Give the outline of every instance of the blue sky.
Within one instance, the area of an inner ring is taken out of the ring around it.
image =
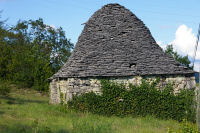
[[[76,43],[77,39],[81,32],[83,28],[82,23],[86,22],[95,11],[99,9],[104,5],[110,3],[118,3],[124,6],[129,9],[138,17],[143,21],[150,30],[152,34],[155,39],[163,48],[165,44],[173,42],[177,44],[174,45],[180,53],[184,55],[188,54],[192,52],[193,48],[187,51],[190,47],[193,47],[192,44],[185,42],[193,42],[198,30],[198,25],[200,22],[200,11],[199,7],[200,3],[200,0],[0,0],[0,10],[3,10],[2,17],[4,19],[8,18],[7,24],[14,25],[19,19],[23,20],[43,18],[45,23],[57,27],[61,26],[66,32],[67,38],[71,39],[71,42]],[[200,49],[199,54],[198,60],[200,60]],[[183,40],[180,39],[183,38]]]

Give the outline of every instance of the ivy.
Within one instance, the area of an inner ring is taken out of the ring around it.
[[[136,117],[137,116],[143,116],[150,115],[154,116],[158,118],[167,119],[172,119],[180,121],[184,119],[184,118],[190,121],[195,121],[195,104],[194,97],[195,95],[194,90],[182,89],[179,94],[174,94],[172,85],[168,84],[163,90],[156,88],[156,86],[159,81],[159,79],[151,83],[143,80],[141,85],[137,86],[135,85],[129,84],[129,88],[127,89],[124,84],[118,84],[114,82],[107,80],[101,80],[101,87],[102,95],[98,95],[93,92],[85,93],[80,96],[74,95],[71,101],[68,101],[68,108],[71,109],[84,112],[91,112],[97,114],[109,116],[114,115],[122,117],[129,115]]]

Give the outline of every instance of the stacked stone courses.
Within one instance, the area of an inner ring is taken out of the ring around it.
[[[183,66],[165,53],[163,51],[155,41],[149,30],[140,19],[137,18],[134,14],[124,7],[118,4],[109,4],[104,6],[93,14],[90,19],[86,22],[83,30],[80,36],[73,52],[69,59],[59,71],[50,78],[51,82],[50,86],[51,94],[51,103],[58,103],[59,91],[54,90],[59,90],[63,92],[66,98],[66,101],[71,99],[72,94],[79,94],[91,91],[94,91],[100,94],[100,90],[99,79],[106,78],[115,79],[112,81],[117,81],[117,79],[123,80],[123,82],[136,83],[130,79],[135,79],[138,77],[149,79],[154,79],[159,76],[162,80],[162,84],[166,84],[163,82],[168,82],[171,77],[176,88],[184,87],[191,88],[195,86],[194,71]],[[181,83],[184,82],[183,85],[177,85],[177,81],[174,79],[181,79]],[[99,80],[94,84],[90,82],[95,80]],[[75,81],[80,82],[76,85]],[[63,82],[61,86],[61,81]]]

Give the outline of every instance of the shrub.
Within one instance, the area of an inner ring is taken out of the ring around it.
[[[10,92],[11,89],[7,83],[4,83],[0,82],[0,95],[2,95],[7,96]]]
[[[193,90],[184,89],[179,93],[175,95],[173,92],[173,87],[169,84],[163,89],[165,90],[160,90],[156,88],[158,81],[152,82],[151,84],[143,80],[141,85],[137,86],[130,84],[127,90],[124,84],[119,84],[112,82],[108,80],[102,80],[101,85],[102,95],[97,95],[93,92],[85,93],[80,96],[73,96],[72,100],[68,102],[68,108],[71,109],[80,111],[85,112],[91,112],[97,114],[111,116],[111,115],[122,116],[130,115],[133,116],[141,116],[152,115],[159,118],[168,119],[172,119],[180,121],[185,118],[191,121],[195,122],[195,107],[194,109],[195,103],[194,98],[195,94]]]
[[[200,131],[199,131],[197,126],[192,123],[190,123],[185,119],[184,119],[181,124],[181,127],[177,130],[179,131],[175,131],[172,129],[168,128],[168,132],[166,133],[200,133]]]

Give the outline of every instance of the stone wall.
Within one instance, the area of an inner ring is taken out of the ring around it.
[[[56,79],[53,79],[50,84],[50,103],[56,104],[60,103],[61,100],[65,103],[72,98],[73,95],[79,95],[83,93],[87,93],[92,91],[96,93],[97,94],[101,94],[101,89],[100,91],[101,86],[100,81],[98,78],[67,78],[69,79],[64,79],[60,80]],[[175,89],[174,92],[177,93],[182,89],[185,88],[191,89],[191,88],[195,87],[196,83],[195,82],[195,77],[193,76],[186,76],[176,75],[172,76],[160,76],[160,81],[157,87],[164,88],[167,83],[172,83]],[[139,76],[133,76],[129,77],[126,77],[110,78],[110,80],[119,83],[123,83],[127,85],[130,83],[134,84],[135,85],[140,85],[142,81],[142,79],[145,79],[150,82],[151,82],[157,79],[156,78],[155,76],[147,76],[143,77]],[[61,96],[63,97],[61,98],[59,97]]]

